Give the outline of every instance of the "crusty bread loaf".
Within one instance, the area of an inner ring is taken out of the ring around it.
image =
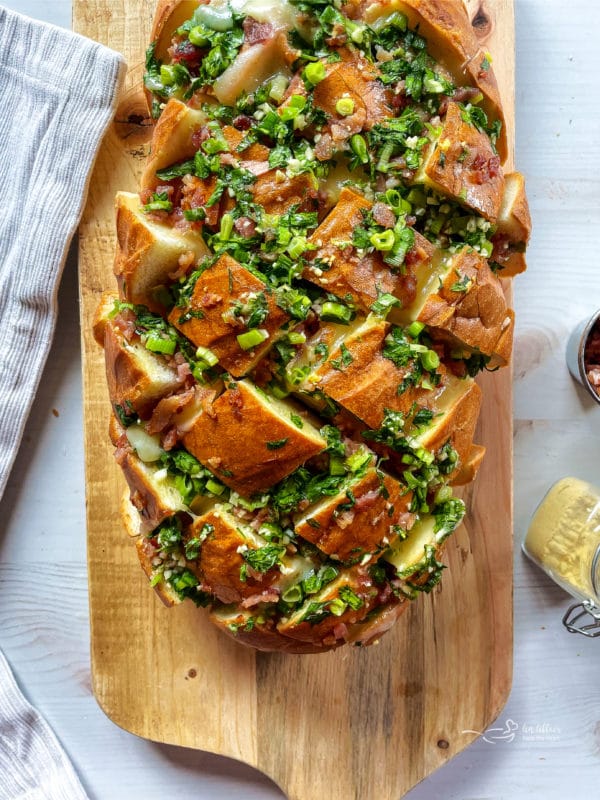
[[[377,642],[415,598],[441,580],[444,543],[464,518],[465,506],[451,489],[474,481],[486,449],[473,441],[483,394],[474,378],[480,370],[506,366],[511,354],[515,320],[500,279],[523,272],[531,225],[522,175],[502,172],[508,154],[503,112],[490,56],[481,49],[461,0],[348,0],[344,3],[297,4],[282,0],[159,0],[144,78],[148,106],[156,123],[139,194],[117,194],[117,250],[114,268],[118,289],[101,297],[93,335],[104,348],[111,409],[109,432],[128,487],[120,511],[145,573],[166,606],[189,600],[208,609],[213,624],[242,644],[260,650],[315,655],[348,643],[363,646]]]

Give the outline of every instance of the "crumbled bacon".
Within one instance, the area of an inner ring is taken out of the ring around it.
[[[113,327],[119,329],[127,341],[131,341],[135,335],[137,318],[134,312],[130,309],[123,309],[113,318]]]
[[[178,260],[178,269],[171,273],[169,273],[169,278],[174,281],[175,281],[187,274],[190,268],[195,263],[195,256],[192,250],[185,253],[181,254]]]
[[[244,42],[248,45],[253,45],[271,40],[275,34],[275,29],[271,23],[262,23],[250,16],[246,16],[243,23],[244,35]]]
[[[323,133],[314,148],[314,154],[319,161],[326,161],[332,158],[335,151],[335,148],[332,136],[327,133]]]
[[[234,227],[237,233],[241,236],[245,238],[250,238],[255,235],[256,229],[256,223],[251,219],[247,217],[239,217],[234,223]]]
[[[232,123],[235,128],[240,131],[245,131],[249,130],[252,126],[252,118],[246,115],[242,115],[235,117]]]
[[[478,185],[482,185],[500,174],[500,160],[498,156],[493,156],[488,159],[482,153],[478,153],[470,166],[471,177],[471,181]]]
[[[363,510],[372,507],[376,502],[381,493],[379,488],[372,490],[357,498],[355,504],[354,508],[357,510]]]
[[[344,510],[336,519],[336,523],[338,527],[344,530],[348,527],[354,522],[355,514],[354,510]]]
[[[141,204],[144,205],[148,204],[152,199],[154,193],[152,189],[148,188],[144,188],[139,194]]]
[[[180,437],[179,433],[176,427],[173,426],[164,433],[161,438],[161,444],[163,449],[167,452],[171,450],[176,446],[179,441]]]
[[[160,400],[155,407],[151,417],[145,425],[147,432],[151,435],[160,433],[173,423],[174,416],[178,414],[195,399],[195,389],[192,387],[183,391]]]
[[[118,465],[122,466],[129,454],[133,453],[133,450],[125,433],[124,432],[117,442],[114,457]]]
[[[189,68],[198,67],[203,57],[203,51],[191,43],[188,38],[175,44],[168,50],[172,63],[183,63]]]
[[[243,398],[241,392],[236,390],[228,392],[228,396],[229,404],[231,405],[234,417],[239,420],[243,419],[241,411],[244,405]]]
[[[274,589],[268,589],[260,593],[254,594],[244,599],[241,603],[242,607],[248,609],[260,604],[261,603],[275,603],[279,601],[279,593]]]
[[[212,456],[207,459],[208,466],[214,471],[216,471],[221,467],[222,463],[222,458],[218,456]]]
[[[390,207],[381,202],[376,202],[373,206],[372,211],[373,219],[380,225],[386,228],[393,228],[396,223],[396,217]]]
[[[193,133],[191,138],[192,144],[196,149],[200,149],[201,145],[209,138],[210,138],[211,134],[207,126],[202,126]]]
[[[201,297],[199,303],[202,308],[208,310],[214,308],[220,304],[223,299],[221,295],[215,293],[209,292],[205,292]]]

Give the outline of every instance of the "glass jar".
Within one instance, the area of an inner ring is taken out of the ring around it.
[[[585,481],[570,477],[559,481],[551,487],[534,513],[523,546],[524,553],[541,568],[561,587],[580,602],[571,605],[563,618],[563,624],[571,632],[593,637],[600,636],[600,491]]]

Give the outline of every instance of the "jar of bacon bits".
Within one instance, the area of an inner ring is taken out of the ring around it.
[[[600,405],[600,311],[597,311],[591,318],[583,321],[574,329],[568,342],[566,355],[568,368],[574,378],[581,383],[596,402]]]

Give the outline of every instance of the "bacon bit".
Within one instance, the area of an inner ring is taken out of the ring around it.
[[[239,115],[234,119],[232,123],[235,128],[240,131],[245,131],[249,130],[252,126],[252,120],[249,116],[245,115]]]
[[[386,603],[393,593],[392,587],[386,582],[385,584],[379,592],[377,596],[377,602],[381,604]]]
[[[326,161],[332,158],[335,151],[335,148],[332,136],[328,133],[324,133],[315,146],[314,151],[316,158],[320,161]]]
[[[511,243],[509,237],[504,234],[495,234],[491,239],[493,247],[492,259],[500,264],[506,263],[510,257],[511,253],[510,247]]]
[[[114,457],[118,465],[121,466],[123,465],[126,459],[129,454],[133,453],[133,450],[125,433],[124,433],[117,442],[116,448],[114,453]]]
[[[240,391],[236,389],[228,393],[228,397],[229,403],[232,409],[234,417],[238,420],[242,420],[242,410],[244,405],[243,398]]]
[[[378,488],[366,493],[360,497],[356,498],[355,506],[353,507],[357,510],[363,510],[371,507],[375,504],[381,493],[380,489]]]
[[[353,523],[355,518],[355,514],[354,510],[344,510],[336,519],[336,523],[338,527],[344,530],[348,527]]]
[[[207,126],[202,126],[202,127],[193,132],[191,139],[193,145],[196,149],[200,149],[201,145],[211,136],[210,132]]]
[[[266,508],[262,508],[256,514],[253,519],[251,523],[251,527],[257,531],[265,521],[269,519],[270,515],[270,511]]]
[[[146,431],[151,435],[163,432],[167,427],[173,423],[173,417],[178,414],[194,400],[195,396],[195,389],[192,387],[169,397],[164,398],[159,401],[154,409],[151,417],[145,425]]]
[[[178,268],[175,272],[169,273],[169,278],[174,281],[175,281],[187,274],[191,266],[194,264],[195,258],[193,251],[186,251],[188,252],[181,254],[178,260]]]
[[[243,25],[244,33],[244,41],[248,46],[268,41],[274,38],[275,30],[271,23],[262,23],[249,16],[244,19]]]
[[[392,107],[397,111],[402,111],[408,104],[408,97],[403,93],[394,93],[392,99]]]
[[[241,162],[241,167],[246,170],[250,172],[257,177],[261,175],[265,174],[271,170],[271,168],[268,161],[263,161],[250,160]]]
[[[123,309],[113,318],[113,327],[117,328],[124,336],[127,341],[131,341],[135,335],[136,331],[136,323],[137,319],[135,313],[130,309]]]
[[[491,179],[500,175],[500,160],[498,156],[493,156],[488,159],[481,153],[478,153],[470,166],[470,180],[477,185],[482,185],[486,183]]]
[[[212,456],[207,459],[208,466],[214,471],[218,470],[222,464],[222,458],[218,456]]]
[[[203,56],[203,51],[194,45],[187,39],[177,43],[168,50],[172,63],[183,63],[190,68],[199,66]]]
[[[261,593],[252,595],[244,599],[241,603],[242,607],[247,609],[251,608],[261,603],[275,603],[279,601],[279,593],[274,589],[268,589]],[[247,573],[250,573],[250,568]]]
[[[161,438],[161,442],[162,448],[166,451],[170,451],[176,446],[179,441],[180,437],[179,433],[176,427],[172,426]]]
[[[346,623],[339,623],[333,628],[332,633],[336,640],[344,639],[348,633],[348,629]]]
[[[256,230],[256,223],[251,219],[247,217],[241,217],[234,221],[234,228],[239,235],[245,238],[251,238],[255,234]]]
[[[452,97],[452,102],[463,103],[468,102],[472,100],[480,94],[480,89],[475,87],[463,87],[456,90]]]
[[[169,184],[162,184],[158,185],[154,191],[158,194],[166,194],[170,200],[175,188]]]
[[[239,159],[231,153],[226,152],[219,154],[219,161],[221,166],[225,166],[236,167],[239,165]]]
[[[381,202],[376,202],[372,209],[372,214],[375,221],[380,225],[386,228],[393,228],[397,222],[394,214],[390,207]]]
[[[414,525],[416,521],[417,517],[415,513],[405,511],[400,514],[396,519],[395,524],[400,526],[404,531],[410,531]]]
[[[211,419],[215,419],[217,415],[213,407],[213,403],[215,394],[216,393],[212,392],[202,396],[201,401],[201,408],[203,412],[207,414]]]
[[[220,304],[223,300],[222,296],[215,293],[206,292],[200,299],[199,303],[201,307],[208,310],[214,308]]]
[[[596,368],[589,371],[587,375],[588,379],[590,383],[596,390],[600,390],[600,368]]]

